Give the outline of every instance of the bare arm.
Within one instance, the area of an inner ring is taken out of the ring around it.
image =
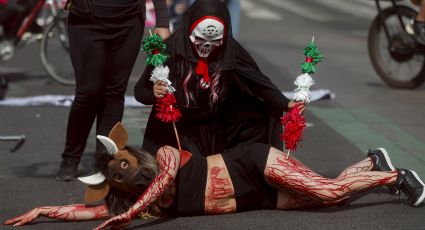
[[[140,212],[144,210],[150,205],[158,198],[162,196],[167,189],[172,183],[177,173],[180,161],[180,155],[178,150],[172,147],[167,146],[159,148],[157,155],[157,162],[160,169],[160,173],[153,181],[136,203],[127,212],[112,218],[108,220],[101,225],[97,229],[104,229],[108,227],[115,227],[129,224],[132,218],[136,217]]]
[[[84,204],[72,204],[74,205],[60,206],[53,206],[39,207],[32,210],[24,214],[14,218],[8,220],[3,223],[7,225],[19,226],[24,225],[30,223],[34,220],[40,216],[56,219],[71,221],[95,220],[109,218],[110,216],[109,212],[106,205],[92,206],[87,206]]]

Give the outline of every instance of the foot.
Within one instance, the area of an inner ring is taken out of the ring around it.
[[[371,158],[373,163],[373,166],[372,171],[394,171],[397,169],[393,166],[387,151],[383,148],[379,148],[377,149],[369,150],[367,154],[367,156]]]
[[[373,163],[373,166],[372,171],[395,171],[396,169],[393,165],[390,159],[388,152],[383,148],[376,148],[378,149],[369,150],[367,154],[367,156],[371,158]],[[390,194],[394,194],[395,195],[399,194],[399,189],[398,191],[397,187],[392,185],[393,186],[388,186],[388,187]]]
[[[415,171],[408,170],[402,169],[398,169],[398,174],[399,172],[397,179],[396,184],[405,195],[408,196],[409,201],[412,206],[416,207],[420,206],[424,204],[425,196],[425,185],[419,177]]]
[[[415,37],[416,41],[422,45],[425,45],[425,21],[419,21],[415,19],[413,24],[413,28],[415,33]]]
[[[76,179],[77,173],[78,164],[79,164],[78,160],[72,159],[63,159],[61,163],[61,165],[56,177],[56,180],[60,181],[64,181],[68,182]]]

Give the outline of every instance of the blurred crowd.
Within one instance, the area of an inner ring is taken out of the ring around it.
[[[186,10],[195,0],[166,0],[169,7],[170,22],[170,26],[171,30],[177,27],[181,18],[183,14]],[[233,34],[235,38],[237,37],[239,25],[240,15],[240,0],[220,0],[226,3],[229,9],[231,16],[232,22],[232,26]],[[154,8],[153,7],[152,0],[146,0],[147,8],[147,14],[146,27],[153,27],[155,24]]]
[[[37,4],[38,0],[0,0],[0,37],[4,36],[8,37],[12,34],[15,34],[25,17],[30,13],[32,8]],[[195,0],[167,0],[167,5],[169,6],[170,22],[170,26],[171,30],[176,27],[177,27],[182,15],[185,11]],[[240,11],[240,0],[223,0],[228,6],[231,14],[233,35],[237,37],[239,25]],[[152,0],[146,0],[146,28],[151,28],[155,26],[155,15]],[[32,32],[38,32],[40,29],[40,25],[34,24],[32,27]]]

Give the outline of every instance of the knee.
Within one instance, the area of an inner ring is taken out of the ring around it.
[[[327,190],[322,190],[322,192],[321,193],[316,195],[316,198],[325,203],[331,203],[338,202],[345,199],[346,198],[345,193],[341,191],[338,191],[331,189]]]
[[[127,87],[127,84],[121,84],[116,86],[110,87],[106,87],[105,92],[105,97],[109,98],[120,99],[124,99],[125,92]]]
[[[157,156],[159,154],[163,154],[173,152],[178,152],[178,149],[175,148],[171,146],[166,145],[161,147],[160,147],[157,152]]]
[[[88,87],[79,87],[81,88],[77,88],[74,100],[74,103],[84,106],[89,106],[99,102],[102,98],[103,92],[104,91],[98,88]]]

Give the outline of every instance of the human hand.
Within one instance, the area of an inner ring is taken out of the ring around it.
[[[305,112],[306,108],[306,103],[303,101],[290,101],[288,104],[288,108],[291,109],[295,107],[296,105],[300,111],[300,114],[303,114]]]
[[[129,225],[130,224],[132,219],[130,214],[131,213],[127,212],[111,218],[106,221],[100,225],[96,228],[93,230],[100,230],[105,229],[109,227],[112,229],[121,229]]]
[[[153,89],[154,97],[158,99],[163,98],[168,92],[168,87],[166,83],[162,81],[158,81],[154,83]]]
[[[5,221],[4,224],[7,225],[20,226],[30,223],[38,217],[45,210],[47,210],[44,208],[36,208],[24,214]]]
[[[160,35],[164,40],[168,38],[171,34],[171,33],[169,29],[170,28],[163,28],[159,27],[161,28],[156,28],[154,29],[154,33]]]

